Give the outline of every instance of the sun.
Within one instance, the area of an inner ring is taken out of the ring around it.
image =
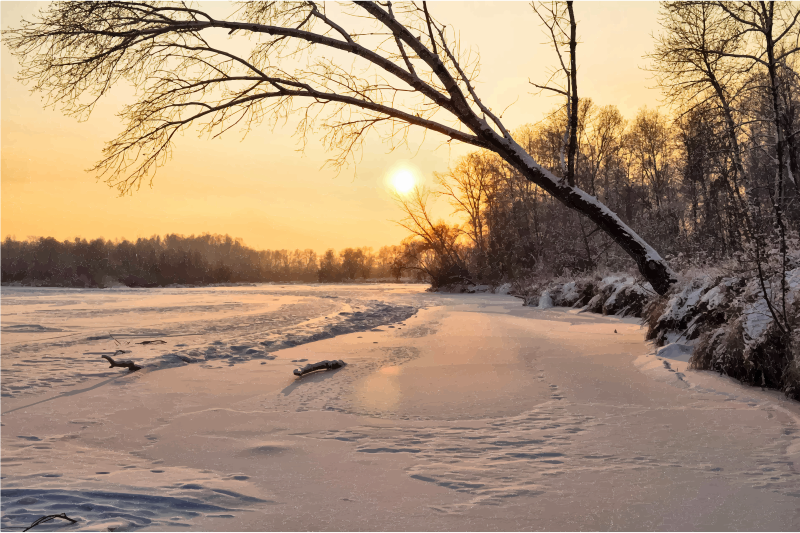
[[[416,181],[414,174],[410,171],[406,169],[401,169],[394,174],[392,178],[392,184],[396,191],[401,194],[405,194],[411,191],[415,187]]]

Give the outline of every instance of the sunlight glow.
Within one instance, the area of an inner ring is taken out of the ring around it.
[[[416,180],[414,174],[410,171],[406,169],[403,169],[396,172],[392,178],[392,184],[396,191],[401,194],[405,194],[411,191],[416,186]]]

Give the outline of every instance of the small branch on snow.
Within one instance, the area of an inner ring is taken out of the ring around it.
[[[142,367],[129,360],[123,360],[115,361],[111,356],[105,355],[100,356],[107,360],[110,364],[110,368],[118,367],[122,367],[127,368],[130,372],[139,371]],[[114,355],[129,353],[128,351],[118,350]]]
[[[294,375],[301,377],[306,374],[318,370],[331,370],[341,368],[347,364],[341,360],[325,360],[320,362],[312,364],[308,364],[303,367],[293,371]]]

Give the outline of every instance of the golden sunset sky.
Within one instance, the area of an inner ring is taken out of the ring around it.
[[[250,132],[243,141],[241,132],[233,129],[220,139],[209,140],[189,131],[175,143],[172,159],[158,171],[152,188],[145,183],[134,195],[123,197],[87,171],[99,158],[105,141],[113,139],[123,126],[115,114],[133,95],[132,87],[117,87],[85,123],[63,115],[57,110],[43,109],[42,95],[34,94],[14,79],[19,65],[6,48],[2,46],[2,177],[2,237],[52,236],[60,240],[74,237],[115,239],[167,234],[227,233],[258,249],[373,247],[398,243],[407,233],[391,221],[402,217],[387,188],[387,177],[400,168],[411,169],[429,184],[434,171],[445,171],[452,160],[470,149],[442,144],[443,138],[431,133],[420,145],[421,134],[412,136],[411,149],[399,149],[392,153],[377,139],[371,139],[360,164],[337,175],[333,170],[321,168],[327,157],[319,142],[313,142],[301,153],[291,127],[271,129],[265,125]],[[460,30],[462,43],[480,51],[482,64],[477,93],[496,111],[516,102],[503,116],[508,129],[540,121],[559,101],[552,97],[537,95],[527,80],[544,82],[556,60],[529,5],[524,2],[432,2],[434,17]],[[575,5],[580,41],[578,49],[580,97],[590,97],[599,105],[615,104],[629,120],[641,106],[659,107],[660,96],[642,58],[653,46],[651,34],[658,31],[656,2],[582,2]],[[44,3],[0,2],[1,27],[15,27],[23,17],[31,18]],[[438,212],[447,216],[449,209],[440,205]]]

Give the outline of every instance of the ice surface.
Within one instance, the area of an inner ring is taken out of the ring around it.
[[[546,530],[799,530],[800,409],[778,393],[748,388],[715,374],[688,370],[679,345],[654,354],[636,320],[521,306],[518,298],[493,294],[427,294],[419,287],[387,286],[265,286],[240,288],[146,290],[130,296],[113,291],[62,291],[45,300],[18,292],[3,309],[4,325],[39,325],[67,331],[12,333],[11,346],[26,346],[32,353],[13,352],[13,362],[34,361],[2,380],[9,390],[49,367],[40,360],[53,349],[75,354],[115,349],[109,332],[149,366],[139,372],[89,377],[73,372],[84,384],[56,384],[3,398],[1,527],[11,530],[45,514],[64,512],[81,521],[73,526],[47,526],[59,530],[519,530],[534,527]],[[304,361],[345,359],[346,368],[295,379],[291,371]],[[164,363],[173,352],[197,363]],[[168,340],[169,346],[134,344],[156,338]],[[59,365],[49,378],[72,371],[56,358]],[[311,342],[320,331],[335,335]]]
[[[270,360],[275,350],[401,321],[413,315],[425,300],[418,288],[410,290],[401,285],[389,285],[281,286],[263,285],[236,287],[145,289],[112,289],[2,288],[2,397],[7,398],[58,391],[90,379],[118,377],[120,369],[110,369],[101,356],[125,350],[124,357],[141,365],[160,366],[202,362],[233,364],[255,359]],[[147,340],[164,340],[165,344],[141,345]]]

